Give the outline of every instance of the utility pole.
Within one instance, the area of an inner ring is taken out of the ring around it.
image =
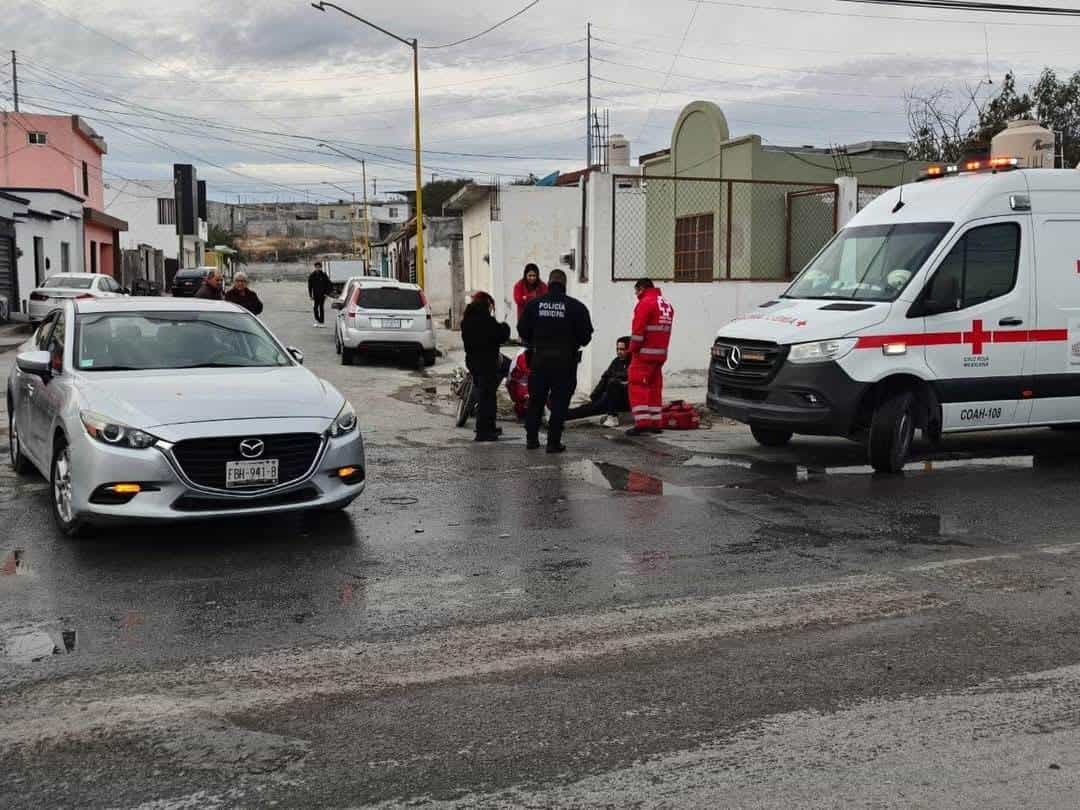
[[[592,112],[591,79],[591,21],[587,25],[587,103],[586,126],[586,160],[585,169],[591,168],[592,162]]]
[[[13,95],[14,111],[19,113],[19,93],[17,67],[17,59],[16,50],[11,50],[11,66],[13,90]]]
[[[364,274],[368,275],[370,267],[370,245],[369,238],[370,230],[366,175],[366,161],[362,160],[363,198],[363,260]]]

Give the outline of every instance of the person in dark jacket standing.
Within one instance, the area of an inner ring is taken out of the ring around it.
[[[618,427],[619,421],[618,414],[629,410],[628,391],[627,393],[630,340],[629,335],[618,339],[616,345],[616,355],[590,395],[590,402],[570,409],[567,415],[568,420],[579,419],[604,414],[603,426],[611,428]]]
[[[332,286],[329,276],[323,271],[321,262],[317,261],[314,265],[314,269],[308,278],[308,286],[309,296],[313,302],[314,328],[325,328],[325,319],[324,306],[326,296],[330,294]]]
[[[510,339],[510,329],[507,324],[496,321],[494,314],[494,301],[488,293],[478,292],[466,308],[462,317],[461,330],[466,356],[466,366],[472,376],[478,399],[475,442],[492,442],[498,440],[500,431],[496,428],[496,400],[500,379],[499,369],[501,358],[499,347]]]
[[[259,315],[263,310],[263,304],[255,292],[250,288],[248,278],[244,272],[237,272],[233,278],[233,285],[225,294],[225,300],[243,307],[255,315]]]
[[[222,284],[222,275],[217,269],[209,271],[198,291],[195,293],[194,298],[198,299],[223,301]]]
[[[581,348],[590,342],[593,331],[590,315],[586,306],[566,293],[567,277],[563,270],[555,269],[549,274],[548,293],[528,303],[518,324],[519,334],[524,344],[532,350],[529,389],[530,403],[526,421],[527,449],[539,448],[539,430],[545,402],[550,409],[547,452],[558,453],[565,451],[561,438],[570,400],[576,387],[576,377]]]

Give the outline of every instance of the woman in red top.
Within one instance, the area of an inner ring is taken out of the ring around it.
[[[548,288],[546,284],[540,280],[540,274],[538,266],[533,263],[528,263],[524,269],[523,278],[516,283],[513,290],[514,299],[517,311],[517,319],[520,320],[525,307],[531,300],[547,294]]]

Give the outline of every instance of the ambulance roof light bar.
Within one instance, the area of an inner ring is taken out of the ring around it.
[[[918,181],[933,179],[967,173],[1005,171],[1020,168],[1020,159],[1013,157],[997,157],[984,160],[976,160],[966,161],[960,164],[930,165]]]

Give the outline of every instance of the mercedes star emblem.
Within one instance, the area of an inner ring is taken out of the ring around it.
[[[738,346],[731,346],[726,359],[726,364],[729,369],[733,371],[737,369],[741,362],[741,351]]]

